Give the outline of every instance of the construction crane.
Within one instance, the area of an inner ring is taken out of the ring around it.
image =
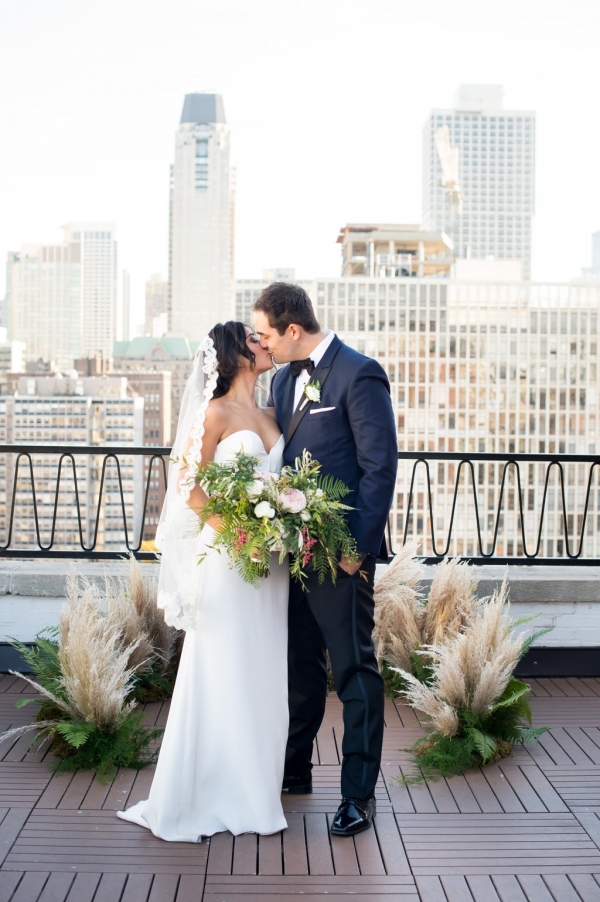
[[[442,175],[441,186],[446,190],[448,215],[449,221],[447,230],[456,244],[457,232],[457,222],[462,212],[463,197],[459,182],[459,148],[451,146],[448,126],[442,126],[435,132],[435,142],[442,169]]]

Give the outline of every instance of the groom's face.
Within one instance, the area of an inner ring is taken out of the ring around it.
[[[271,326],[267,317],[262,311],[255,311],[253,315],[255,331],[259,335],[261,346],[271,354],[274,362],[278,364],[285,363],[298,358],[299,354],[298,341],[296,334],[297,327],[290,326],[282,336],[275,328]]]

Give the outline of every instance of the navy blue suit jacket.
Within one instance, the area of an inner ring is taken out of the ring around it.
[[[397,466],[397,446],[395,418],[392,409],[388,379],[380,364],[347,346],[336,335],[310,379],[321,383],[320,402],[308,402],[300,412],[299,406],[292,412],[295,381],[291,376],[289,364],[284,366],[273,377],[268,405],[275,407],[277,418],[285,437],[284,463],[291,466],[306,448],[322,465],[322,474],[330,474],[343,480],[352,491],[343,501],[356,509],[349,513],[349,526],[360,552],[387,558],[385,531],[395,489]],[[317,412],[320,408],[334,408],[321,413]]]

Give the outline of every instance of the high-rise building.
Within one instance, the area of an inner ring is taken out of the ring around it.
[[[451,239],[444,233],[431,233],[416,225],[366,224],[347,224],[340,231],[337,241],[342,247],[342,276],[355,276],[362,275],[387,277],[448,275],[453,261],[453,251]]]
[[[161,274],[155,273],[145,284],[145,335],[159,337],[168,331],[169,291],[169,282],[163,280]]]
[[[171,169],[169,271],[170,293],[170,332],[187,334],[193,340],[201,340],[215,322],[229,318],[233,285],[234,185],[230,156],[230,132],[226,122],[223,101],[221,95],[196,93],[186,95],[176,140],[175,161]]]
[[[123,270],[122,275],[121,314],[121,323],[120,336],[118,333],[116,337],[127,342],[131,337],[131,280],[129,271]]]
[[[74,223],[64,226],[66,243],[72,242],[80,247],[81,275],[80,293],[81,325],[81,356],[92,356],[100,350],[109,357],[119,328],[117,316],[117,293],[118,279],[116,229],[113,224],[98,222],[100,223]]]
[[[592,259],[591,266],[583,269],[582,274],[584,278],[588,278],[596,280],[600,280],[600,230],[592,234]]]
[[[142,441],[144,399],[130,392],[126,378],[95,377],[83,379],[74,373],[32,377],[27,375],[12,377],[11,394],[0,396],[0,438],[3,442],[21,444],[99,445],[99,453],[111,445],[140,445]],[[119,455],[119,470],[113,460],[107,463],[102,486],[103,455],[74,455],[75,464],[63,462],[58,497],[57,484],[60,450],[55,453],[33,454],[33,466],[40,540],[46,545],[53,539],[55,550],[66,549],[79,545],[78,520],[74,513],[79,507],[84,543],[89,547],[96,531],[96,515],[99,508],[96,550],[122,550],[124,541],[123,503],[130,542],[136,542],[139,536],[143,503],[142,457]],[[7,454],[0,470],[0,496],[6,501],[0,507],[0,533],[4,542],[7,537],[9,512],[14,498],[14,520],[11,546],[18,548],[36,547],[36,524],[32,514],[32,489],[30,473],[22,457],[18,465],[16,454]]]
[[[535,203],[535,116],[533,112],[504,110],[502,87],[490,85],[464,85],[459,88],[455,109],[433,109],[424,126],[423,167],[423,224],[428,229],[444,231],[453,239],[455,255],[459,258],[518,260],[521,264],[521,275],[524,280],[531,279],[531,232]]]
[[[414,277],[378,278],[364,275],[303,281],[322,327],[335,330],[344,342],[380,362],[390,378],[392,400],[397,420],[399,450],[414,456],[400,461],[396,495],[391,520],[393,545],[399,545],[406,527],[420,537],[422,554],[432,554],[432,534],[439,549],[444,547],[452,515],[454,519],[451,554],[478,554],[471,477],[462,466],[456,509],[453,505],[458,466],[453,460],[420,466],[412,482],[414,460],[421,451],[474,453],[597,454],[600,450],[600,372],[597,335],[600,324],[600,283],[582,281],[568,284],[469,279],[465,278]],[[479,500],[478,518],[485,552],[491,546],[498,508],[503,498],[497,554],[523,553],[523,545],[515,470],[510,468],[503,486],[503,464],[488,462],[473,465]],[[525,490],[523,527],[530,551],[536,545],[540,511],[545,504],[545,525],[539,542],[542,557],[565,554],[560,478],[555,468],[546,487],[546,463],[522,464],[522,485]],[[583,554],[593,558],[600,553],[600,476],[594,473]],[[568,477],[567,510],[584,510],[588,464],[572,464]],[[237,319],[250,320],[254,301],[266,283],[259,280],[236,281]],[[428,481],[434,498],[433,523],[428,509]],[[577,516],[569,522],[577,529]]]
[[[54,361],[58,367],[70,367],[74,358],[80,355],[82,335],[81,324],[81,246],[74,242],[69,241],[55,245],[23,245],[20,251],[8,253],[7,270],[6,317],[9,340],[25,342],[27,361]]]
[[[6,316],[10,339],[25,342],[27,361],[54,361],[59,368],[71,368],[75,358],[101,352],[108,356],[116,336],[117,322],[117,248],[114,226],[104,223],[83,223],[64,226],[64,243],[53,245],[24,245],[20,252],[10,252],[8,256]]]

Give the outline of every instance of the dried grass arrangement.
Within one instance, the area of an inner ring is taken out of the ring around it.
[[[405,547],[376,584],[376,624],[374,637],[381,666],[395,676],[397,692],[430,718],[431,731],[413,747],[420,774],[403,780],[407,782],[461,772],[464,768],[489,763],[511,754],[513,744],[536,740],[547,728],[531,728],[531,709],[526,697],[531,688],[513,675],[518,662],[534,641],[549,630],[539,630],[527,637],[513,633],[516,627],[532,621],[532,617],[510,619],[507,580],[490,599],[476,597],[476,583],[467,564],[448,559],[438,565],[427,600],[417,591],[422,571],[414,558],[415,544]]]
[[[35,739],[52,739],[52,752],[59,758],[56,770],[96,769],[100,778],[108,778],[117,766],[140,768],[154,760],[156,754],[149,749],[163,731],[142,726],[142,712],[135,710],[139,702],[168,696],[172,690],[178,633],[164,623],[162,613],[157,609],[155,583],[144,578],[140,567],[132,556],[126,581],[105,579],[103,590],[72,573],[67,582],[67,602],[62,608],[58,627],[45,630],[36,639],[36,646],[30,648],[17,641],[12,641],[32,669],[33,677],[17,673],[38,691],[43,698],[19,700],[18,707],[34,701],[40,705],[34,723],[0,734],[0,742],[33,729],[40,730]]]

